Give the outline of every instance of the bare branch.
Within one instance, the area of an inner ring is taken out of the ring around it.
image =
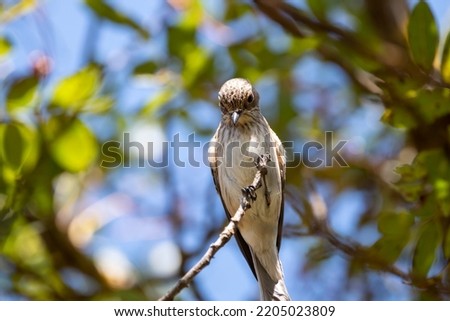
[[[190,284],[196,275],[200,273],[211,261],[213,257],[218,251],[221,248],[230,240],[237,230],[237,226],[247,210],[251,207],[251,203],[255,198],[254,192],[263,185],[262,182],[267,172],[267,163],[270,158],[266,155],[261,155],[255,164],[257,171],[251,185],[243,189],[243,195],[239,207],[231,219],[229,223],[220,234],[217,240],[211,244],[206,252],[203,256],[166,294],[159,299],[159,301],[169,301],[174,299],[174,297]]]

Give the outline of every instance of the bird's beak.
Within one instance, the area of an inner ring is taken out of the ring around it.
[[[237,122],[240,117],[241,113],[240,111],[236,111],[232,113],[232,120],[234,125],[236,125]]]

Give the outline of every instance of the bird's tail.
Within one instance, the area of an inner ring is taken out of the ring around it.
[[[290,301],[290,297],[287,290],[284,279],[284,272],[283,274],[281,263],[277,257],[280,273],[280,277],[276,280],[272,279],[266,270],[262,265],[257,257],[252,253],[253,261],[257,277],[260,290],[260,299],[264,301]]]

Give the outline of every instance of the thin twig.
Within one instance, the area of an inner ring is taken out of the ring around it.
[[[159,299],[159,301],[169,301],[174,299],[174,297],[190,284],[196,275],[206,267],[211,261],[213,257],[218,251],[221,248],[230,240],[237,230],[237,226],[247,210],[251,207],[251,203],[255,198],[255,191],[262,186],[262,181],[267,173],[267,163],[270,158],[265,155],[261,155],[255,164],[257,171],[251,185],[243,189],[243,196],[241,200],[240,205],[228,224],[220,234],[217,240],[211,244],[206,252],[200,260],[180,279],[178,281],[175,286],[170,289],[166,294]]]

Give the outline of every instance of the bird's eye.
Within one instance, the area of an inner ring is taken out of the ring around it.
[[[254,100],[254,95],[252,94],[250,94],[247,99],[248,104],[249,103],[252,103]]]

